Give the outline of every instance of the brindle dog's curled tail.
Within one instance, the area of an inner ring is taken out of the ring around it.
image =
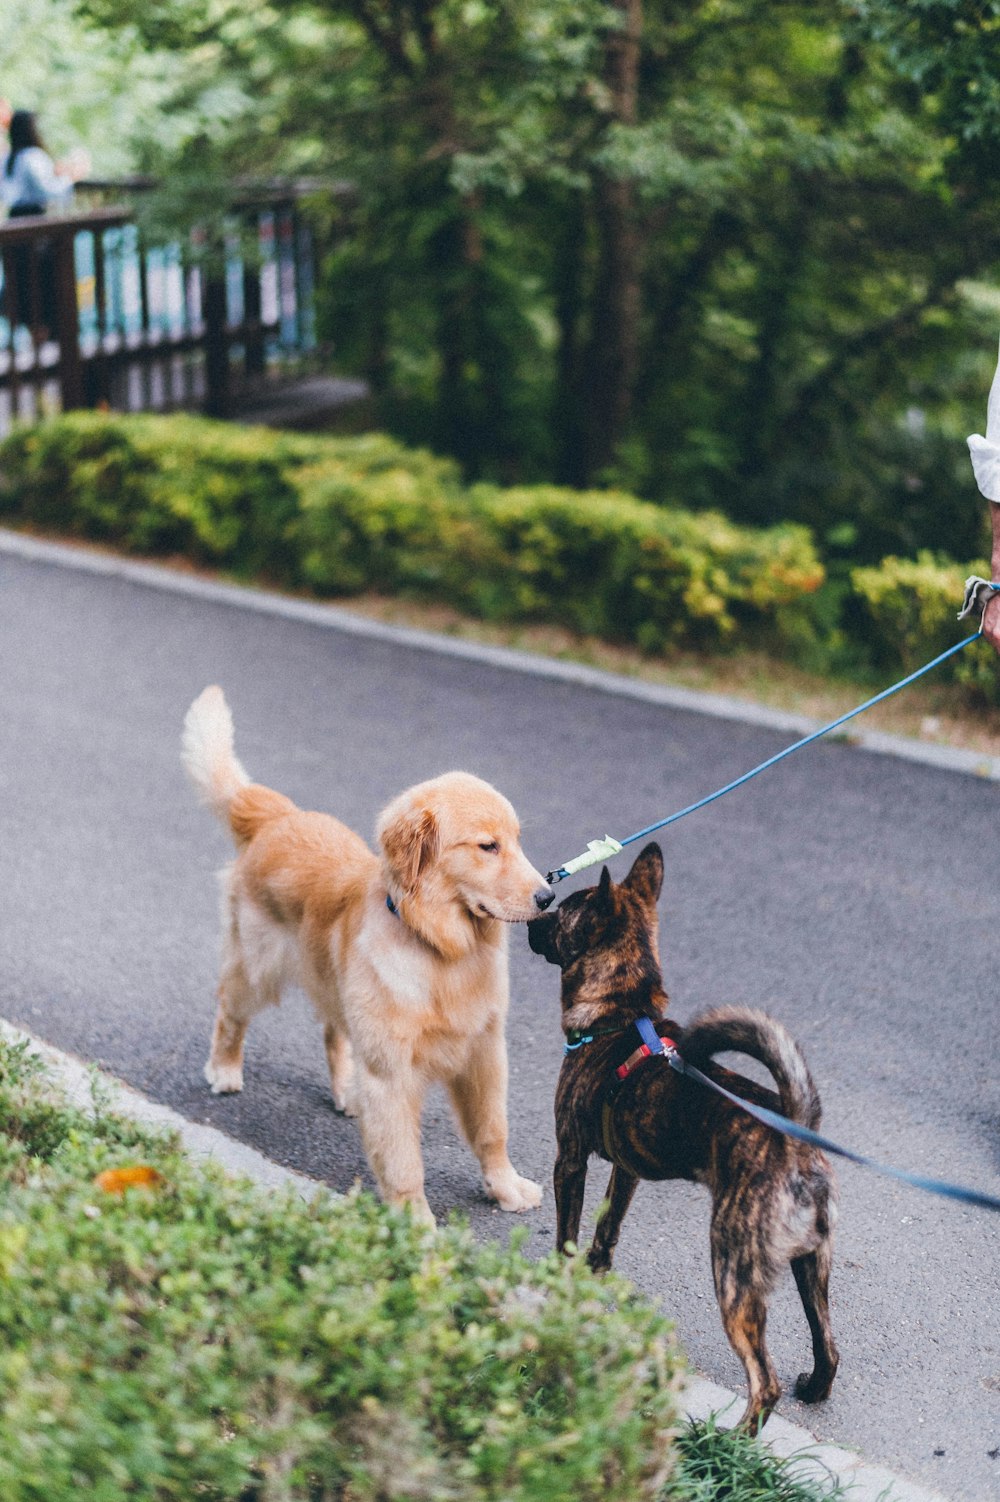
[[[705,1014],[685,1028],[681,1048],[684,1060],[700,1068],[716,1054],[725,1051],[741,1052],[759,1061],[770,1071],[778,1088],[782,1113],[792,1120],[813,1130],[820,1126],[821,1106],[818,1092],[803,1054],[796,1042],[782,1024],[763,1013],[740,1007],[723,1007]]]

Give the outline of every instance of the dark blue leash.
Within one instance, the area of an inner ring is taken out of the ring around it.
[[[1000,1198],[949,1183],[900,1170],[843,1147],[827,1138],[765,1107],[759,1106],[734,1094],[685,1061],[675,1048],[665,1045],[649,1018],[637,1018],[635,1025],[651,1054],[664,1057],[672,1069],[711,1090],[778,1132],[926,1192],[994,1211],[1000,1211]]]
[[[597,862],[608,859],[629,845],[704,807],[744,784],[793,753],[803,748],[904,688],[980,638],[982,629],[975,634],[957,643],[915,671],[855,708],[797,741],[721,788],[659,821],[651,824],[620,841],[608,836],[601,840],[590,841],[586,852],[547,874],[550,886]]]

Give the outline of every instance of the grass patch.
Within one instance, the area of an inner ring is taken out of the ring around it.
[[[806,1479],[802,1474],[804,1457],[779,1458],[735,1431],[721,1429],[711,1420],[686,1425],[677,1437],[678,1463],[664,1502],[730,1502],[835,1502],[846,1495],[835,1479]]]
[[[99,1099],[89,1113],[68,1103],[29,1049],[0,1037],[0,1497],[11,1502],[261,1502],[371,1502],[404,1498],[440,1502],[562,1502],[566,1498],[623,1501],[832,1502],[837,1489],[794,1480],[794,1468],[742,1436],[678,1422],[676,1398],[684,1366],[670,1326],[621,1278],[594,1278],[583,1265],[554,1255],[532,1263],[511,1245],[477,1245],[459,1223],[431,1235],[363,1194],[273,1195],[188,1160],[176,1139],[113,1114]],[[150,1168],[151,1187],[108,1192],[108,1170]]]

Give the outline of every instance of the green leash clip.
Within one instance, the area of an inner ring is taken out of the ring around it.
[[[591,840],[584,853],[566,863],[560,870],[566,877],[603,860],[609,859],[623,851],[623,845],[612,837],[606,836],[602,839]]]

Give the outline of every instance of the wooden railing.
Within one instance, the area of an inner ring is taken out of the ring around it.
[[[300,369],[315,355],[314,254],[310,231],[299,211],[300,191],[290,186],[270,189],[240,208],[240,222],[223,257],[205,258],[198,234],[147,243],[127,206],[95,206],[66,214],[8,220],[0,225],[0,264],[4,273],[0,300],[0,434],[16,420],[29,420],[53,411],[105,405],[120,410],[198,409],[215,416],[229,416],[243,393],[292,368]]]

